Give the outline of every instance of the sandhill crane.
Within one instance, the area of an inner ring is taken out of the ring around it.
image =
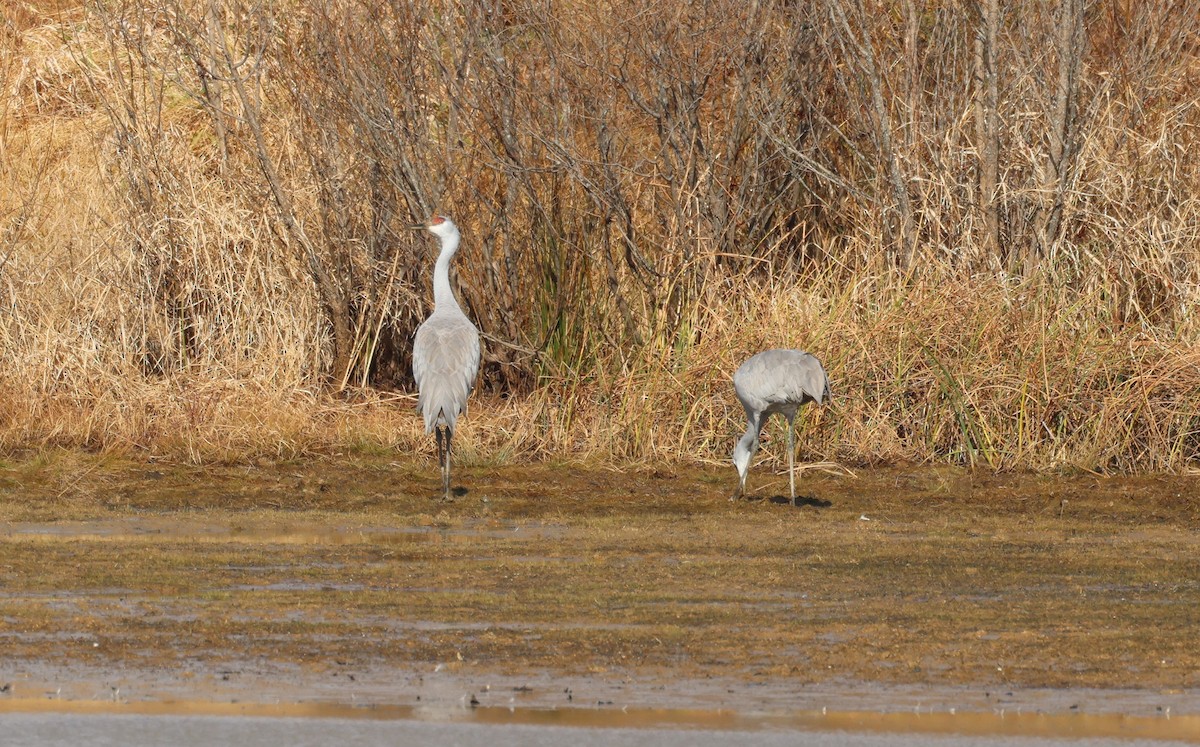
[[[480,363],[480,333],[458,305],[449,281],[449,265],[460,243],[460,231],[450,219],[435,215],[425,228],[440,239],[441,249],[433,272],[434,311],[417,329],[413,350],[413,372],[419,391],[417,408],[423,416],[426,434],[435,430],[443,485],[443,500],[450,500],[450,463],[451,441],[458,416],[466,411],[468,397],[474,386]]]
[[[733,452],[733,460],[739,476],[738,486],[731,500],[739,499],[744,493],[747,473],[752,457],[758,446],[759,434],[771,414],[780,413],[788,420],[787,441],[791,504],[796,505],[794,470],[794,419],[800,407],[809,402],[823,404],[830,399],[829,381],[821,364],[815,356],[801,350],[773,349],[756,354],[744,362],[733,375],[735,392],[746,413],[748,423],[746,431],[738,441]]]

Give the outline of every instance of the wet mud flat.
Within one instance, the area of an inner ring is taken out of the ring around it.
[[[805,713],[1121,715],[1196,730],[1200,688],[1200,479],[1188,476],[1123,478],[992,475],[947,468],[809,471],[800,480],[801,506],[786,505],[787,475],[751,473],[751,499],[731,504],[732,467],[616,471],[556,465],[463,468],[454,481],[469,488],[450,504],[438,502],[434,470],[420,461],[346,458],[229,468],[150,464],[66,454],[0,463],[0,710],[107,704],[126,708],[171,703],[366,709],[376,714],[493,713],[596,710],[617,713],[787,714]]]

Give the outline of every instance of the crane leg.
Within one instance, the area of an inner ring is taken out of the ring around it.
[[[787,443],[789,471],[789,476],[791,503],[793,507],[796,505],[796,497],[794,473],[794,425],[792,421],[788,421]]]
[[[439,465],[441,469],[443,493],[443,501],[450,501],[450,465],[451,439],[452,433],[448,426],[436,426],[435,431],[438,448]]]
[[[450,485],[451,438],[453,433],[447,428],[445,432],[445,455],[443,465],[443,501],[447,501],[451,500]]]

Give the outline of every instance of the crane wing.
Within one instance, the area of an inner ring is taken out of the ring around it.
[[[465,316],[457,317],[441,316],[434,314],[419,327],[415,336],[413,354],[413,371],[419,392],[417,407],[424,417],[426,432],[430,432],[435,424],[443,421],[453,429],[458,416],[466,411],[468,397],[473,389],[479,368],[481,351],[478,331]]]
[[[821,405],[829,396],[829,383],[825,370],[816,357],[803,351],[799,351],[800,355],[791,356],[783,368],[786,373],[788,400],[802,402],[809,400]]]
[[[749,414],[752,409],[759,412],[783,405],[801,405],[809,401],[822,403],[829,398],[829,384],[825,371],[816,357],[804,351],[777,349],[762,352],[750,358],[739,368],[734,377],[735,391]]]

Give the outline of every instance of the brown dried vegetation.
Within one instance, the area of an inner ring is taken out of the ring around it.
[[[837,406],[806,421],[803,458],[846,462],[951,461],[1000,469],[1185,470],[1200,457],[1200,274],[1200,97],[1196,0],[1129,2],[816,2],[610,3],[178,0],[91,2],[36,1],[5,11],[0,53],[0,444],[9,449],[58,445],[228,461],[356,449],[424,448],[406,398],[410,332],[427,311],[431,240],[403,229],[438,209],[454,216],[467,237],[457,269],[462,302],[487,336],[481,393],[462,432],[463,455],[477,463],[521,457],[724,460],[739,416],[727,379],[741,357],[764,346],[803,346],[827,362]]]

